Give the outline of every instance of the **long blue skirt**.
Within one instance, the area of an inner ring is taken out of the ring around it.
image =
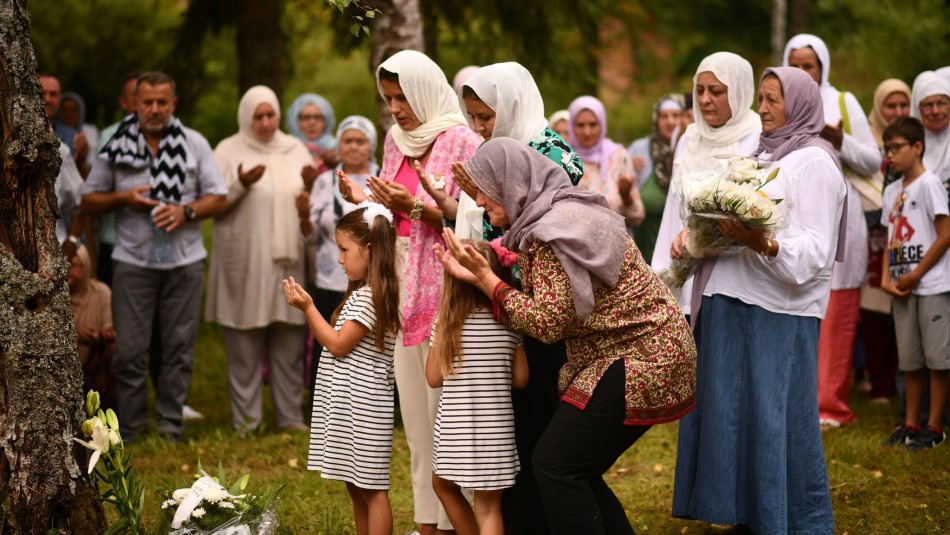
[[[817,398],[817,352],[820,321],[816,318],[777,314],[726,296],[703,297],[696,334],[698,350],[696,409],[680,421],[672,516],[722,524],[744,524],[759,535],[780,534],[834,534],[834,525],[827,471],[822,447]]]

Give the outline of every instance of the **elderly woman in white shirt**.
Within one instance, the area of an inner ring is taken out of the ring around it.
[[[835,149],[818,135],[824,125],[819,88],[802,70],[785,67],[766,68],[759,86],[759,113],[763,129],[757,156],[778,166],[779,175],[762,189],[771,198],[785,198],[787,226],[773,236],[737,222],[721,221],[718,228],[724,235],[746,245],[738,251],[705,263],[695,282],[702,297],[701,308],[692,310],[698,350],[696,408],[680,424],[672,515],[714,523],[746,525],[755,533],[834,533],[830,492],[818,419],[817,394],[817,352],[820,323],[828,303],[832,270],[844,225],[842,214],[847,191]]]

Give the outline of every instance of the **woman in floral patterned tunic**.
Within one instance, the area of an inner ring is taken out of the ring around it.
[[[449,253],[438,246],[434,248],[450,274],[473,284],[492,297],[495,317],[513,328],[547,342],[564,338],[569,358],[560,375],[561,402],[535,450],[533,463],[549,523],[554,533],[633,533],[621,504],[601,477],[619,457],[653,425],[679,419],[692,409],[695,384],[695,346],[688,327],[672,295],[647,266],[625,229],[624,218],[611,209],[602,195],[571,186],[563,169],[517,140],[502,138],[486,142],[464,167],[479,189],[476,202],[485,208],[494,225],[508,228],[502,244],[519,254],[523,292],[502,283],[468,246],[464,247],[448,229],[444,232]]]

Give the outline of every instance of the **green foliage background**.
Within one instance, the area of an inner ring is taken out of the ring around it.
[[[503,0],[421,0],[427,49],[450,77],[464,65],[516,60],[532,70],[546,99],[548,112],[565,107],[574,97],[597,90],[597,58],[617,40],[600,46],[597,32],[612,20],[620,24],[620,42],[629,43],[635,67],[629,92],[610,108],[610,135],[624,143],[648,132],[651,103],[666,91],[689,91],[694,68],[705,55],[720,50],[734,51],[749,59],[758,72],[770,63],[770,0],[714,0],[685,4],[657,0],[609,1],[536,0],[513,2]],[[200,5],[198,0],[31,0],[34,42],[41,70],[60,76],[65,89],[76,90],[86,98],[90,120],[102,127],[119,118],[115,99],[122,74],[137,68],[170,70],[181,84],[179,114],[214,143],[236,130],[235,113],[238,99],[235,30],[227,25],[227,14],[200,43],[189,43],[189,32],[180,38],[189,52],[175,47],[189,4]],[[940,0],[812,0],[808,31],[824,37],[832,52],[831,83],[853,92],[869,109],[874,88],[883,78],[896,77],[911,83],[918,72],[950,64],[950,3]],[[288,39],[287,58],[274,58],[288,64],[286,89],[282,101],[286,107],[299,92],[314,91],[327,97],[335,107],[337,118],[357,112],[375,119],[375,84],[369,68],[369,38],[355,39],[349,32],[350,20],[321,0],[284,0],[284,31]]]

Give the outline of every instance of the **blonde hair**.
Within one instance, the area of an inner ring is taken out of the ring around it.
[[[367,208],[358,208],[340,218],[336,226],[337,231],[345,233],[362,247],[369,246],[369,258],[365,279],[349,282],[344,298],[333,313],[331,323],[335,324],[344,305],[354,291],[365,285],[370,286],[376,318],[374,333],[376,346],[381,352],[385,352],[386,334],[396,336],[401,326],[399,310],[399,285],[395,267],[395,228],[383,215],[376,215],[370,228],[363,215]]]
[[[467,317],[479,310],[492,308],[492,300],[474,285],[457,279],[445,272],[435,328],[432,343],[432,350],[436,350],[442,375],[444,377],[457,373],[463,359],[461,337],[462,329]],[[492,271],[505,282],[510,282],[510,270],[502,266],[495,252],[488,242],[472,240],[460,240],[464,244],[471,245],[477,253],[486,258]]]

